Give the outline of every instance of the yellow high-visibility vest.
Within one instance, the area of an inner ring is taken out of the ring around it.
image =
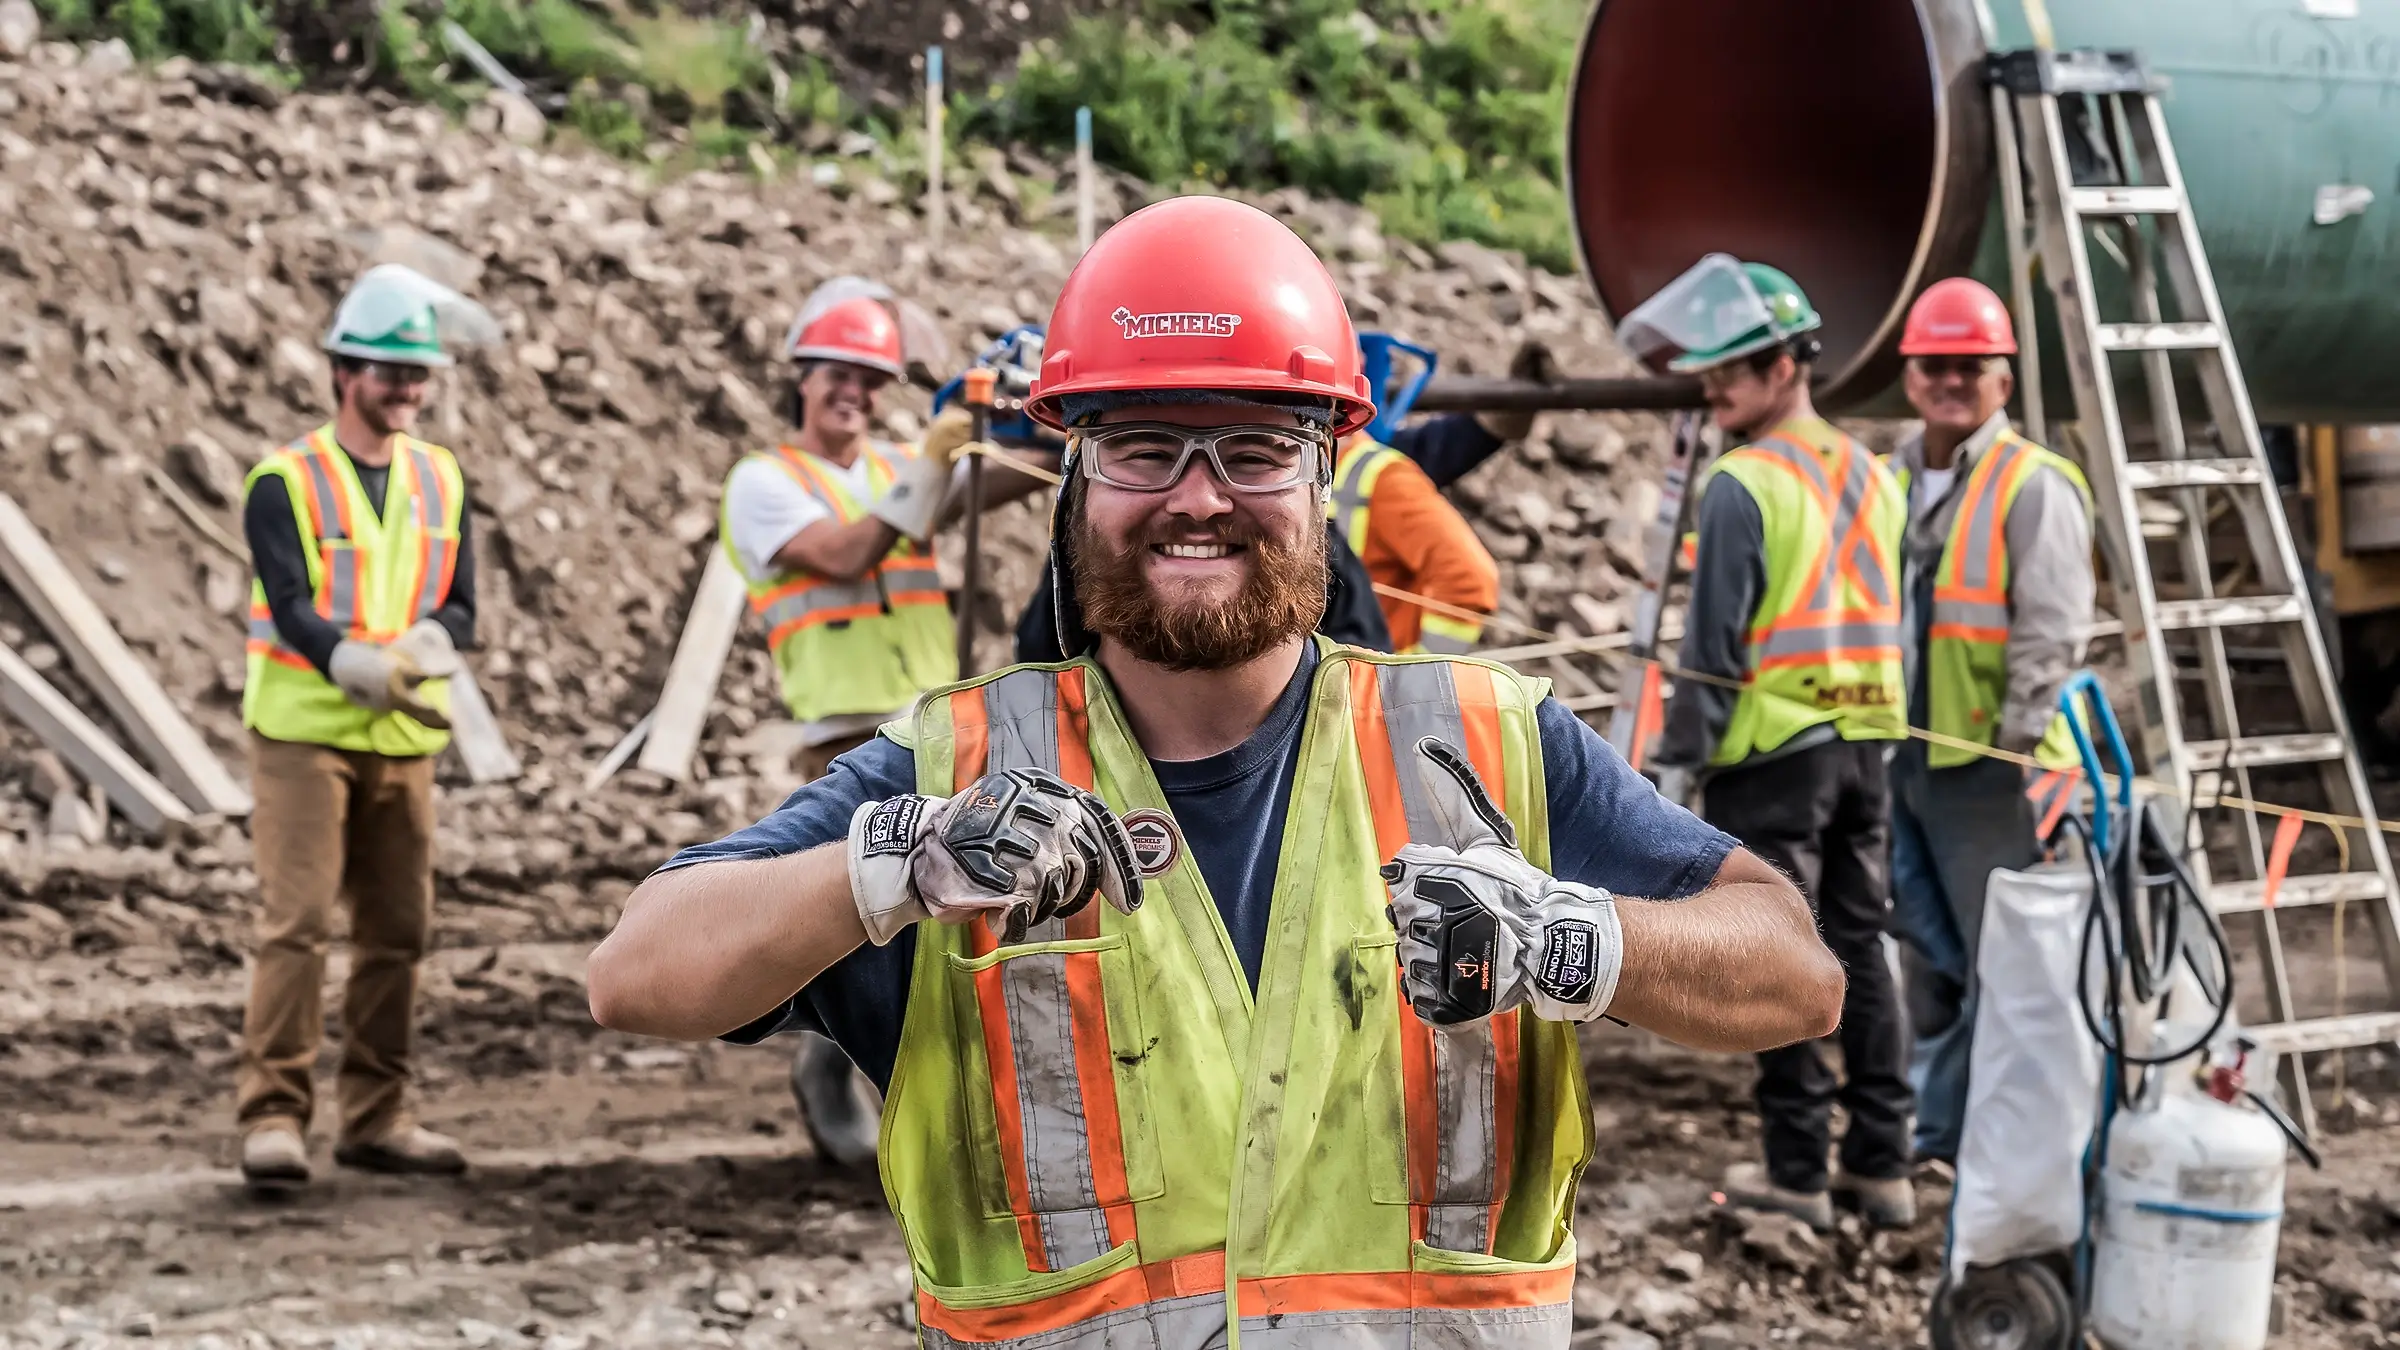
[[[1321,642],[1280,855],[1264,962],[1254,996],[1213,900],[1101,669],[1089,661],[1019,667],[928,695],[913,718],[886,731],[914,751],[919,791],[951,795],[993,769],[1038,765],[1097,793],[1125,819],[1148,879],[1142,908],[1122,916],[1101,901],[1002,947],[985,925],[919,925],[909,1007],[884,1113],[880,1155],[884,1184],[911,1254],[924,1344],[1100,1348],[1233,1343],[1245,1350],[1432,1344],[1469,1350],[1564,1350],[1570,1333],[1575,1185],[1594,1143],[1574,1027],[1517,1011],[1450,1029],[1421,1022],[1405,999],[1379,866],[1407,842],[1450,843],[1421,783],[1420,738],[1437,735],[1467,752],[1538,866],[1547,863],[1546,792],[1534,710],[1548,685],[1484,662],[1372,654]]]
[[[840,580],[802,569],[752,575],[731,542],[729,478],[720,531],[721,546],[744,578],[751,608],[764,623],[785,702],[795,720],[807,722],[844,714],[885,714],[902,708],[924,690],[957,679],[955,632],[932,549],[900,536],[882,560],[856,580]],[[748,456],[783,471],[845,526],[865,517],[867,503],[854,498],[831,467],[806,451],[784,445],[772,453]],[[873,442],[862,448],[872,492],[886,491],[916,448]]]
[[[405,436],[398,437],[380,514],[374,509],[329,424],[266,457],[247,475],[245,495],[269,475],[283,480],[308,567],[316,612],[354,641],[387,644],[444,603],[454,577],[465,501],[463,480],[451,451]],[[282,637],[273,620],[261,583],[253,582],[242,715],[246,726],[271,739],[402,757],[435,754],[449,742],[449,732],[430,728],[401,712],[375,713],[356,704]],[[448,680],[435,678],[420,685],[420,696],[437,709],[448,711]]]
[[[1747,681],[1711,763],[1723,767],[1775,748],[1808,727],[1832,722],[1845,740],[1899,739],[1906,735],[1899,558],[1906,513],[1905,497],[1888,469],[1856,442],[1821,419],[1797,419],[1720,458],[1712,471],[1730,474],[1750,492],[1761,512],[1767,584],[1751,619]]]

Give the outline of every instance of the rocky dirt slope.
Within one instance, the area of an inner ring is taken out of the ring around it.
[[[776,436],[774,344],[803,293],[837,272],[878,274],[940,316],[962,355],[1013,323],[1043,318],[1073,248],[1063,217],[1023,218],[1021,185],[1058,169],[1022,154],[977,168],[937,255],[870,155],[831,157],[772,183],[721,173],[654,182],[615,162],[551,153],[390,102],[312,95],[285,98],[239,74],[172,65],[141,75],[49,47],[0,70],[0,480],[214,743],[236,766],[244,572],[158,485],[164,475],[230,534],[246,466],[323,418],[325,373],[314,342],[342,288],[371,255],[411,255],[475,292],[507,326],[506,349],[463,363],[432,423],[474,482],[483,572],[481,676],[528,770],[516,783],[474,788],[446,770],[440,927],[424,1030],[428,1115],[487,1153],[471,1185],[413,1188],[345,1180],[286,1210],[253,1209],[223,1187],[227,1088],[252,875],[241,829],[210,824],[150,842],[117,825],[97,848],[49,839],[46,769],[24,729],[0,721],[0,1345],[106,1344],[122,1337],[191,1345],[899,1345],[907,1339],[897,1243],[868,1183],[820,1168],[797,1141],[775,1053],[662,1047],[596,1031],[582,1009],[581,961],[631,882],[679,845],[753,818],[790,785],[770,732],[780,717],[755,632],[735,651],[693,784],[673,787],[630,774],[587,794],[582,774],[655,699],[735,456]],[[1715,1214],[1707,1192],[1720,1167],[1754,1148],[1744,1066],[1623,1038],[1594,1044],[1604,1147],[1584,1201],[1588,1263],[1579,1316],[1584,1346],[1884,1345],[1910,1340],[1939,1245],[1936,1231],[1821,1241]],[[1605,631],[1657,478],[1657,421],[1563,417],[1457,494],[1503,564],[1506,619],[1543,630]],[[1579,285],[1468,246],[1427,254],[1386,240],[1354,210],[1290,197],[1268,201],[1325,252],[1361,320],[1439,347],[1447,369],[1496,372],[1520,336],[1545,337],[1571,370],[1605,373],[1618,361]],[[2287,1249],[2300,1345],[2366,1346],[2400,1323],[2400,1275],[2380,1258],[2400,1228],[2390,1118],[2367,1096],[2340,1117],[2336,1174],[2300,1197]],[[984,617],[989,660],[1032,577],[1042,526],[1022,505],[987,530],[1000,593]],[[0,591],[0,637],[99,713],[20,606]],[[926,408],[918,392],[896,399],[891,430],[910,432]],[[1112,182],[1103,218],[1140,204],[1139,184]]]

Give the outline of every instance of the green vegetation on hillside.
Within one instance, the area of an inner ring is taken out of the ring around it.
[[[1099,160],[1153,182],[1265,189],[1289,185],[1370,205],[1394,234],[1425,244],[1461,237],[1521,250],[1542,266],[1570,270],[1574,260],[1563,194],[1561,116],[1583,0],[1126,0],[1030,47],[1014,75],[986,88],[953,92],[948,134],[962,141],[1071,148],[1076,107],[1090,106]],[[902,174],[913,170],[922,129],[910,116],[848,99],[818,61],[779,71],[739,24],[718,18],[563,0],[36,0],[52,36],[121,36],[144,60],[176,55],[278,68],[287,79],[352,75],[364,62],[378,83],[458,109],[479,94],[472,68],[444,47],[440,24],[450,18],[521,77],[566,93],[563,120],[588,141],[620,156],[656,155],[661,132],[676,127],[686,156],[742,158],[758,140],[821,139],[828,129],[872,132]]]

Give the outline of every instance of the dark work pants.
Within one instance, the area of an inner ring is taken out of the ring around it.
[[[1887,829],[1890,801],[1884,757],[1888,742],[1835,740],[1763,763],[1721,772],[1706,782],[1703,804],[1706,819],[1795,880],[1813,908],[1820,934],[1844,968],[1847,980],[1838,1037],[1846,1072],[1838,1079],[1816,1041],[1762,1053],[1757,1093],[1768,1173],[1778,1187],[1810,1193],[1827,1188],[1832,1105],[1839,1099],[1851,1117],[1839,1151],[1843,1170],[1863,1178],[1895,1178],[1909,1171],[1911,1094],[1905,1075],[1905,1036],[1897,994],[1882,943],[1888,915]]]

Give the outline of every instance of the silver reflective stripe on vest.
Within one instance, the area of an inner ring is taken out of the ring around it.
[[[1571,1333],[1570,1305],[1555,1304],[1503,1309],[1464,1309],[1430,1308],[1289,1314],[1274,1318],[1246,1316],[1240,1320],[1242,1350],[1484,1350],[1564,1350]]]
[[[1433,1048],[1438,1144],[1432,1195],[1420,1199],[1428,1205],[1426,1243],[1444,1250],[1482,1252],[1490,1250],[1490,1206],[1495,1202],[1500,1142],[1493,1133],[1498,1059],[1492,1026],[1489,1022],[1429,1029]],[[1380,666],[1377,683],[1411,842],[1457,848],[1467,841],[1453,837],[1434,805],[1435,786],[1426,776],[1440,772],[1415,747],[1428,736],[1445,742],[1464,755],[1468,747],[1456,689],[1448,663],[1430,662]]]
[[[248,639],[254,641],[279,642],[280,637],[279,631],[271,619],[254,619],[248,621]]]
[[[328,551],[329,573],[327,579],[328,610],[325,616],[332,624],[347,631],[359,625],[357,590],[358,553],[354,547]]]
[[[926,1325],[921,1332],[925,1350],[964,1350],[965,1346],[998,1350],[1223,1350],[1228,1344],[1223,1293],[1215,1292],[1163,1300],[1114,1311],[1055,1330],[998,1341],[963,1340]],[[1245,1321],[1244,1344],[1251,1340]]]
[[[1427,654],[1448,655],[1464,655],[1470,653],[1476,645],[1473,640],[1442,633],[1436,633],[1429,629],[1421,632],[1419,641],[1422,648]]]
[[[2011,622],[2007,602],[1974,601],[1937,599],[1932,608],[1932,622],[1936,625],[1951,625],[1990,630],[2006,630]]]
[[[1066,979],[1067,954],[1054,952],[1017,957],[999,966],[1015,1063],[1028,1189],[1049,1271],[1061,1271],[1108,1254],[1112,1246],[1106,1216],[1099,1207],[1090,1161],[1089,1132],[1075,1056],[1073,1016]]]
[[[429,531],[442,529],[448,519],[446,488],[437,472],[433,457],[421,448],[411,446],[410,453],[416,482],[419,523]]]
[[[812,614],[880,605],[882,597],[871,580],[858,582],[824,582],[799,592],[782,596],[770,602],[761,612],[762,621],[770,633],[779,631],[789,624],[808,617]]]
[[[1091,1167],[1088,1124],[1078,1072],[1064,952],[1014,958],[1000,965],[1016,1074],[1029,1198],[1041,1233],[1048,1270],[1057,1271],[1104,1256],[1112,1246],[1105,1212],[1100,1208]],[[983,686],[987,741],[986,773],[1013,768],[1038,768],[1056,775],[1059,765],[1056,675],[1044,671],[1020,669]],[[1067,936],[1065,919],[1053,919],[1028,931],[1025,943],[1061,940]]]
[[[1969,505],[1971,509],[1952,539],[1965,547],[1955,585],[1967,590],[1982,591],[1992,583],[1992,563],[1997,549],[2002,485],[2021,449],[2004,436],[1989,449],[1989,471],[1978,474],[1982,480]]]
[[[1867,648],[1898,647],[1902,640],[1902,626],[1897,622],[1851,621],[1824,625],[1799,624],[1771,630],[1763,640],[1753,644],[1753,662],[1824,655]]]
[[[313,504],[313,512],[319,541],[347,539],[339,506],[339,493],[323,456],[310,452],[295,454],[307,476]]]

